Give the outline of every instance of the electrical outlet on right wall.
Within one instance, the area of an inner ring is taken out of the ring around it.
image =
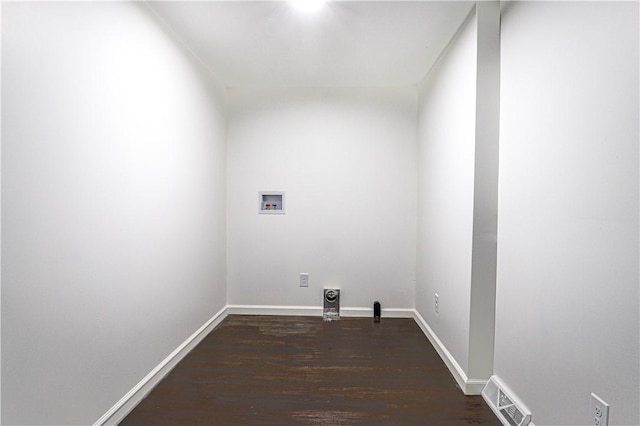
[[[590,418],[589,426],[608,426],[609,412],[609,405],[596,395],[593,393],[591,393]]]

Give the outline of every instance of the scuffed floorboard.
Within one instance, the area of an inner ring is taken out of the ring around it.
[[[334,425],[501,425],[480,396],[465,396],[415,322],[410,319],[384,319],[378,324],[369,319],[345,318],[339,321],[325,322],[319,317],[241,316],[231,315],[196,347],[128,416],[121,425]]]

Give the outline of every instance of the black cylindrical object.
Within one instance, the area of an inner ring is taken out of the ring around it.
[[[376,301],[375,300],[373,309],[374,311],[374,320],[375,322],[379,322],[381,317],[381,306],[380,302]]]

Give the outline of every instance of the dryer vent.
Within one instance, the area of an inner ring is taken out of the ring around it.
[[[325,321],[340,320],[340,289],[324,289],[323,306],[323,320]]]

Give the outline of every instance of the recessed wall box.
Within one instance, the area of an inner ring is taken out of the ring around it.
[[[325,321],[340,320],[340,289],[324,289],[323,306],[323,320]]]
[[[259,214],[284,214],[285,212],[284,206],[285,196],[285,192],[275,191],[259,191]]]

